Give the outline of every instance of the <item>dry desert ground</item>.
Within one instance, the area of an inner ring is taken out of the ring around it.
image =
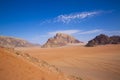
[[[3,48],[0,47],[0,80],[68,80],[66,76],[62,75],[64,74],[60,72],[55,72],[55,70],[51,70],[51,72],[49,68],[53,68],[51,67],[47,64],[46,66],[44,61],[44,64],[42,63],[42,65],[44,65],[45,66],[38,65],[38,64],[42,62],[37,63],[39,62],[38,61],[38,60],[34,58],[24,54],[20,54],[20,53],[14,51],[14,50]],[[75,80],[73,79],[68,79],[71,80]]]
[[[60,69],[60,70],[66,74],[71,75],[79,76],[84,80],[120,80],[120,45],[105,45],[103,46],[90,47],[78,46],[63,47],[59,48],[43,48],[37,47],[21,48],[17,48],[15,49],[23,52],[28,54],[39,59],[41,59],[49,63],[50,64],[54,65]],[[32,76],[34,76],[33,74]]]

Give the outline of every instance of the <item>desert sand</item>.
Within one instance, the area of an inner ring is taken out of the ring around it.
[[[16,52],[15,54],[14,50],[3,48],[0,47],[0,80],[67,80],[65,76],[61,73],[51,72],[47,70],[50,70],[46,68],[42,68],[31,61],[27,60],[25,57],[25,56],[23,57],[19,54],[18,56],[18,52],[16,56]]]
[[[102,46],[91,47],[77,46],[64,47],[58,48],[42,48],[38,47],[22,48],[16,48],[16,50],[23,51],[21,52],[27,53],[32,56],[37,58],[40,59],[44,60],[50,64],[55,65],[57,67],[66,74],[71,75],[79,76],[84,80],[120,80],[120,45],[106,45]],[[37,75],[36,77],[38,77],[38,73],[33,73],[35,74],[30,76],[32,76]],[[21,63],[19,64],[26,65],[25,63]],[[28,68],[30,66],[29,64]],[[23,74],[26,75],[28,74]],[[26,67],[25,65],[24,67]],[[35,69],[37,69],[36,67]],[[14,72],[14,69],[13,70]]]

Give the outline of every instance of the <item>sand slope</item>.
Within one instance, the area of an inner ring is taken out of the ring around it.
[[[39,59],[43,59],[44,60],[51,64],[53,64],[63,71],[65,73],[71,75],[79,76],[82,77],[83,80],[120,80],[120,45],[108,45],[104,46],[90,47],[86,47],[76,46],[72,47],[54,48],[38,48],[40,47],[32,48],[19,48],[18,50],[28,53],[33,56]]]
[[[0,48],[0,80],[66,80],[63,75],[64,74],[57,74],[53,72],[49,72],[47,68],[46,71],[44,68],[43,71],[40,67],[29,61],[18,55],[14,54],[15,52],[13,50],[9,50],[4,48]]]

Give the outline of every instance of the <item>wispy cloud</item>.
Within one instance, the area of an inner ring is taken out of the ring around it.
[[[96,29],[92,30],[84,31],[80,31],[78,34],[82,35],[89,34],[101,34],[114,35],[120,35],[120,30],[112,30],[114,31],[108,30]]]
[[[99,29],[95,29],[95,30],[83,31],[82,31],[77,34],[88,34],[99,33],[103,31],[104,30]]]
[[[120,30],[114,30],[112,31],[102,31],[102,33],[110,35],[119,35],[120,37]]]
[[[89,30],[85,31],[83,30],[79,30],[75,29],[77,30],[57,30],[59,31],[48,32],[48,35],[55,35],[57,33],[62,33],[71,34],[69,35],[74,34],[89,34],[100,33],[104,30],[100,29]]]
[[[86,30],[82,30],[75,29],[71,30],[60,30],[49,32],[47,34],[48,36],[52,36],[56,34],[57,33],[63,33],[72,35],[73,34],[81,35],[92,34],[103,34],[101,33],[105,34],[116,35],[120,35],[120,30],[115,31],[117,30],[112,31],[102,30],[104,29],[100,29]],[[45,35],[44,36],[45,38]]]
[[[54,20],[57,22],[68,23],[74,20],[78,20],[87,18],[91,16],[94,16],[101,13],[101,11],[94,11],[92,12],[86,12],[76,13],[65,15],[60,15]]]
[[[115,31],[109,31],[101,29],[97,29],[89,30],[80,30],[74,29],[76,30],[60,30],[49,32],[47,34],[49,37],[51,35],[52,36],[56,34],[57,33],[63,33],[73,35],[73,34],[76,35],[74,34],[80,35],[93,34],[102,34],[115,35],[120,35],[120,31],[118,30],[119,31],[113,30]]]
[[[74,34],[80,32],[80,30],[57,30],[59,31],[48,32],[49,35],[55,35],[57,33],[63,33],[70,34]]]
[[[77,13],[71,13],[71,14],[61,14],[61,15],[59,15],[57,17],[53,18],[53,19],[45,20],[45,21],[43,21],[41,24],[43,24],[43,23],[64,23],[64,24],[67,24],[71,22],[80,22],[81,20],[88,18],[88,17],[92,17],[96,15],[101,14],[101,13],[105,13],[105,11],[90,11],[90,12],[77,12]],[[107,11],[106,12],[107,12]]]

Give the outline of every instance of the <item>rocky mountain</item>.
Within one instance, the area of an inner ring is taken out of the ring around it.
[[[89,41],[88,42],[86,46],[92,46],[99,45],[112,44],[120,44],[120,36],[112,36],[110,37],[106,35],[102,34],[101,34],[97,36],[93,39]]]
[[[0,46],[5,47],[22,47],[35,46],[35,44],[33,44],[25,40],[20,39],[11,37],[4,36],[0,36]]]
[[[77,43],[83,43],[73,37],[67,34],[61,33],[57,33],[53,38],[49,38],[48,41],[41,47],[57,47],[64,46],[68,44]]]

